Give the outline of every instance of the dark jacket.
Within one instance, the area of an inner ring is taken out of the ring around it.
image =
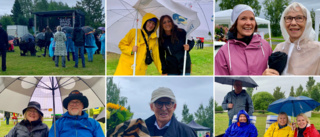
[[[171,119],[171,122],[163,137],[197,137],[197,135],[193,129],[187,125],[183,123],[178,122],[175,117],[174,114]],[[154,136],[154,129],[155,125],[154,124],[156,120],[156,118],[154,114],[153,116],[152,116],[145,120],[145,122],[149,131],[150,135],[150,136]]]
[[[4,137],[48,137],[48,134],[49,130],[47,125],[41,122],[37,124],[33,127],[31,131],[29,131],[27,127],[28,121],[22,120],[24,121],[22,121],[16,125],[15,126],[15,127],[10,130],[10,132]]]
[[[5,111],[5,116],[6,118],[10,118],[10,112]]]
[[[244,90],[242,90],[240,94],[236,95],[235,90],[231,91],[225,96],[222,104],[222,108],[225,110],[228,110],[228,113],[229,119],[232,119],[234,115],[235,115],[241,110],[246,110],[251,117],[254,110],[253,103],[251,98],[248,93]],[[228,107],[228,103],[232,103],[233,104],[233,108],[229,109]]]
[[[45,32],[45,41],[47,42],[51,42],[50,39],[54,37],[53,36],[52,32],[47,32],[49,31]]]
[[[74,30],[72,35],[73,35],[72,39],[74,42],[75,46],[79,47],[80,46],[84,46],[85,44],[85,34],[83,30],[82,31],[81,27],[76,27]]]
[[[177,34],[178,41],[174,41],[174,43],[171,42],[171,36],[169,36],[164,33],[162,37],[165,38],[163,44],[160,40],[159,45],[160,58],[162,66],[162,74],[176,74],[180,75],[183,73],[184,53],[184,49],[183,45],[185,44],[186,38],[186,31],[182,29],[176,31],[176,36]],[[193,47],[194,45],[194,41],[188,41],[189,47],[189,51],[187,51],[186,69],[186,73],[190,73],[191,63],[189,52]]]
[[[8,35],[6,31],[1,27],[0,30],[0,50],[8,49],[9,48],[8,39]]]
[[[225,133],[223,137],[257,137],[258,135],[258,133],[256,127],[251,123],[250,122],[249,116],[244,110],[240,110],[237,116],[237,122],[232,124],[233,125],[229,126]],[[247,117],[247,123],[239,122],[239,117],[242,113],[243,114]]]

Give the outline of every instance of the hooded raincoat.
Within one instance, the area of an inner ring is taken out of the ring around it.
[[[141,30],[142,30],[148,42],[149,49],[151,52],[151,54],[153,61],[157,68],[160,74],[161,74],[161,64],[159,54],[158,40],[157,39],[156,31],[159,25],[159,20],[157,19],[158,20],[153,32],[148,36],[144,29],[139,29],[138,28],[137,35],[137,43],[138,49],[136,55],[136,70],[135,74],[138,75],[145,75],[148,66],[145,62],[146,54],[147,50],[146,49],[146,45],[143,37],[141,33]],[[126,35],[119,43],[119,47],[122,53],[121,53],[118,65],[116,71],[114,75],[132,75],[133,73],[133,69],[132,67],[134,63],[134,54],[131,54],[133,46],[135,46],[135,41],[136,29],[131,29]],[[153,18],[157,18],[154,14],[148,13],[146,13],[143,18],[142,21],[142,27],[147,21],[148,20]]]
[[[279,126],[278,122],[276,122],[272,124],[265,133],[264,136],[265,137],[292,137],[294,136],[294,132],[290,126],[288,126],[288,125],[280,129],[279,130]]]
[[[310,125],[309,123],[303,133],[303,136],[306,137],[320,137],[320,135],[316,128],[315,128],[313,124]],[[294,133],[294,137],[297,137],[298,135],[298,128],[296,128]]]
[[[251,123],[250,122],[249,115],[244,110],[240,110],[237,116],[237,122],[232,124],[233,125],[229,126],[225,133],[223,137],[257,137],[258,135],[258,133],[256,127]],[[246,115],[247,121],[246,123],[240,122],[239,121],[239,116],[242,114]]]
[[[97,121],[93,119],[88,117],[88,114],[84,111],[82,111],[82,115],[80,116],[75,116],[69,115],[69,112],[64,113],[62,118],[58,119],[56,122],[56,137],[103,137],[105,136],[100,125]],[[52,126],[49,133],[49,137],[54,137],[54,126]]]
[[[215,57],[215,75],[262,75],[262,74],[267,67],[268,62],[267,64],[268,58],[272,52],[272,50],[268,42],[261,38],[261,36],[257,34],[255,34],[248,45],[245,43],[241,41],[234,39],[228,40],[228,42],[220,48]]]

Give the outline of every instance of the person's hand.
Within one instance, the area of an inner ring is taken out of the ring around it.
[[[162,76],[167,76],[169,74],[165,73],[167,74],[162,74]]]
[[[138,49],[138,47],[137,46],[133,46],[132,51],[132,52],[136,52]]]
[[[274,69],[268,68],[263,72],[262,76],[263,75],[279,75],[279,72]]]
[[[232,109],[233,108],[233,104],[231,103],[229,103],[228,106],[228,108]]]
[[[184,46],[184,50],[188,51],[189,49],[189,45],[188,44],[184,44],[186,45],[182,45]]]
[[[296,125],[294,121],[292,124],[292,130],[294,131],[296,127]]]

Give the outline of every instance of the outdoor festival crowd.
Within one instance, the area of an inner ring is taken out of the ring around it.
[[[103,137],[105,136],[99,122],[94,119],[89,117],[89,116],[84,109],[89,106],[89,102],[87,97],[83,95],[80,91],[74,90],[70,92],[68,97],[63,100],[63,107],[68,111],[63,114],[63,117],[59,118],[56,122],[52,121],[53,123],[50,130],[47,125],[43,123],[44,119],[44,115],[41,109],[41,104],[35,101],[31,101],[26,108],[22,110],[23,118],[20,122],[16,121],[15,125],[8,133],[5,137],[65,137],[78,136],[78,134],[82,136],[89,137]],[[6,118],[8,123],[10,121]],[[6,116],[7,117],[8,113],[6,113]]]
[[[241,4],[234,7],[231,16],[232,25],[227,34],[227,43],[220,48],[215,57],[215,75],[320,75],[320,43],[315,40],[316,34],[312,26],[312,20],[310,12],[306,7],[299,3],[293,2],[285,8],[280,19],[280,28],[285,42],[279,43],[272,52],[271,47],[266,40],[262,39],[259,34],[254,34],[257,30],[257,23],[255,18],[255,14],[252,8],[249,6]]]
[[[255,119],[249,117],[254,113],[254,108],[252,100],[250,96],[246,91],[242,89],[242,81],[235,81],[233,85],[234,89],[227,94],[224,98],[223,103],[222,101],[222,106],[224,110],[228,110],[229,122],[229,126],[226,130],[224,134],[218,136],[220,137],[258,137],[258,131],[255,125]],[[268,128],[264,134],[264,137],[320,137],[319,133],[315,127],[306,115],[307,114],[301,113],[296,115],[296,121],[291,123],[287,113],[285,112],[280,112],[277,117],[277,121],[271,124]],[[304,109],[298,107],[294,109]],[[236,115],[236,118],[233,117]]]

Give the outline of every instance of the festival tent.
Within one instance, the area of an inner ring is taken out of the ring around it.
[[[231,9],[227,9],[229,10],[226,10],[215,12],[215,24],[228,24],[229,29],[231,26],[231,15],[233,10]],[[268,24],[269,39],[270,38],[271,38],[271,32],[270,21],[262,18],[256,17],[255,18],[258,25],[261,24]],[[271,39],[270,40],[270,47],[272,44]]]
[[[315,40],[318,41],[319,31],[320,17],[320,9],[317,9],[315,12],[315,29],[316,35]]]
[[[210,132],[211,131],[210,128],[206,127],[203,126],[198,124],[193,120],[191,122],[187,124],[187,125],[193,129],[195,132],[196,130],[197,135],[202,137],[202,136],[206,134],[206,132]]]

